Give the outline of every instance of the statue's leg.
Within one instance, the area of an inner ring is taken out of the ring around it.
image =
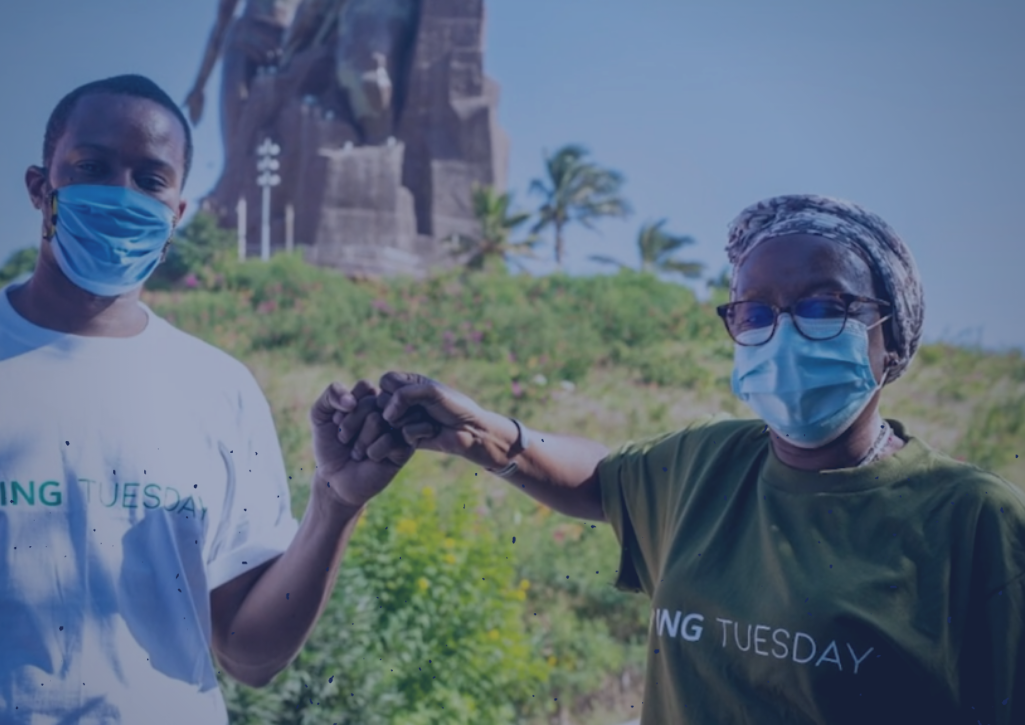
[[[222,60],[221,119],[222,144],[226,150],[230,147],[232,139],[237,131],[244,103],[248,96],[249,86],[256,71],[256,66],[249,58],[244,44],[247,27],[251,24],[242,19],[236,19],[232,24],[227,34]]]
[[[262,115],[263,109],[254,106],[252,96],[258,68],[266,62],[268,50],[279,46],[285,29],[270,24],[243,17],[234,21],[227,35],[222,59],[221,126],[224,163],[222,174],[212,194],[225,210],[232,210],[243,185],[244,174],[251,171],[248,161],[255,144],[254,115]]]

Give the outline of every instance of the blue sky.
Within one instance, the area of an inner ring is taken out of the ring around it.
[[[668,217],[670,230],[693,235],[699,243],[687,254],[717,272],[727,263],[723,249],[727,222],[747,204],[778,193],[811,192],[853,199],[884,216],[908,242],[922,271],[926,294],[926,337],[1025,348],[1019,280],[1025,265],[1025,237],[1020,220],[1025,204],[1025,4],[1019,0],[861,0],[844,3],[805,0],[694,2],[673,0],[492,0],[488,5],[486,69],[502,86],[500,118],[512,141],[509,185],[525,207],[535,201],[525,194],[530,180],[541,172],[541,153],[572,141],[589,146],[597,160],[623,172],[636,214],[630,220],[602,222],[597,233],[579,229],[568,233],[568,269],[575,274],[607,271],[585,260],[592,253],[636,261],[635,233],[642,221]],[[128,71],[147,74],[180,99],[192,83],[215,11],[216,0],[35,0],[20,5],[0,26],[0,92],[5,100],[0,143],[0,208],[6,221],[0,255],[38,243],[39,220],[24,191],[24,169],[39,160],[46,118],[59,97],[80,83]],[[207,116],[196,131],[196,169],[185,192],[196,200],[214,183],[221,164],[215,103],[219,71],[215,70]]]

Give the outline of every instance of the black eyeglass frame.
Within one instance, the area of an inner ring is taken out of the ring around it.
[[[807,339],[814,341],[825,341],[836,338],[845,330],[847,321],[850,317],[850,306],[857,302],[888,307],[892,307],[891,303],[884,300],[845,293],[816,295],[799,299],[792,305],[781,307],[756,300],[745,300],[732,302],[717,306],[715,311],[722,320],[728,334],[735,343],[744,346],[760,346],[768,343],[774,336],[778,326],[780,315],[785,312],[795,319],[795,326],[798,332]],[[837,333],[825,338],[813,338],[807,335],[802,331],[794,313],[792,309],[805,300],[814,300],[817,299],[838,299],[844,301],[844,321]],[[737,305],[751,303],[761,304],[772,309],[774,314],[771,332],[765,341],[755,344],[739,342],[734,336],[729,327],[727,316]],[[867,328],[871,329],[891,318],[892,314],[886,314]]]

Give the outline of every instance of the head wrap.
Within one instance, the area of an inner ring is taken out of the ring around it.
[[[922,336],[924,316],[924,297],[919,272],[909,249],[889,225],[878,216],[850,202],[813,195],[787,195],[771,198],[749,206],[731,223],[726,251],[733,268],[730,293],[731,299],[735,298],[738,268],[754,247],[767,239],[799,234],[813,235],[835,241],[865,260],[884,291],[883,298],[893,306],[887,311],[894,316],[888,322],[898,359],[888,372],[886,382],[892,382],[903,374],[918,348]]]

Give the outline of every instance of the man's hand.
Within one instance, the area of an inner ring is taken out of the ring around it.
[[[310,417],[317,468],[316,481],[326,483],[334,500],[354,509],[361,507],[386,487],[415,451],[415,447],[404,440],[401,433],[384,422],[376,406],[377,390],[371,383],[361,379],[351,391],[339,383],[330,384],[312,407]],[[401,422],[414,422],[414,417],[410,416]]]

